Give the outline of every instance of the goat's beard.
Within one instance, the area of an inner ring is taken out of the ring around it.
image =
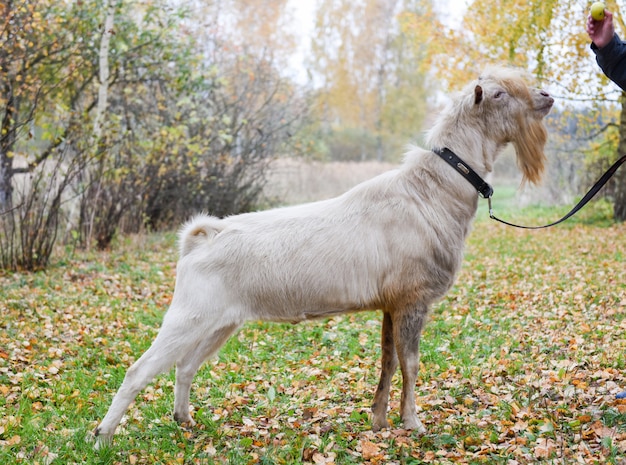
[[[530,182],[536,185],[541,179],[545,169],[546,159],[544,148],[548,137],[548,133],[541,119],[521,117],[519,122],[518,133],[519,137],[512,141],[516,151],[518,165],[522,173],[523,178],[522,183]]]

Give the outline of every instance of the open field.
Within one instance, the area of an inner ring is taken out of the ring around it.
[[[372,161],[366,162],[332,162],[306,161],[290,158],[279,158],[272,163],[264,193],[270,200],[279,199],[281,204],[296,204],[329,198],[339,195],[359,183],[391,169],[397,168],[397,164]]]
[[[91,432],[104,414],[129,365],[151,343],[170,300],[175,277],[175,234],[121,238],[110,253],[60,251],[53,266],[45,272],[0,275],[0,464],[166,464],[259,463],[480,464],[623,464],[626,453],[626,401],[616,401],[613,395],[626,387],[626,225],[612,225],[602,203],[593,205],[574,221],[550,230],[528,232],[507,228],[485,218],[486,203],[481,202],[481,211],[468,244],[463,270],[450,294],[434,309],[423,338],[420,376],[417,387],[418,409],[428,432],[424,437],[398,428],[399,373],[393,382],[390,429],[375,434],[370,431],[369,408],[379,373],[379,313],[371,312],[296,325],[255,323],[246,325],[198,374],[191,393],[197,427],[192,431],[181,430],[172,419],[173,373],[161,376],[137,397],[111,447],[99,452],[92,451]],[[558,218],[560,211],[530,209],[516,213],[506,207],[514,191],[496,188],[500,216],[535,224]]]

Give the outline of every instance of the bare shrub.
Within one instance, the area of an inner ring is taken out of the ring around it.
[[[56,157],[50,158],[35,169],[20,176],[15,186],[13,209],[0,213],[0,268],[14,270],[19,269],[34,270],[42,269],[47,266],[57,237],[58,227],[62,214],[62,203],[69,186],[82,168],[80,159],[67,156],[69,146],[65,146]]]

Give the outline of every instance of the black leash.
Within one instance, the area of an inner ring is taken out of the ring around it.
[[[572,210],[559,220],[549,224],[541,226],[525,226],[513,224],[497,218],[493,213],[491,202],[491,197],[488,198],[489,212],[490,218],[507,225],[519,228],[528,229],[540,229],[550,227],[560,223],[566,220],[572,216],[585,206],[609,180],[617,170],[626,160],[626,155],[623,156],[609,168],[580,201],[572,209]]]
[[[488,199],[489,213],[489,217],[499,222],[509,226],[525,229],[540,229],[550,227],[558,224],[566,220],[572,216],[585,206],[608,181],[622,164],[626,162],[626,155],[623,156],[612,165],[601,177],[585,195],[572,209],[572,210],[559,220],[549,224],[540,226],[526,226],[514,224],[497,218],[493,213],[491,198],[493,194],[493,188],[487,183],[472,169],[455,154],[447,148],[443,149],[433,149],[433,152],[439,156],[444,160],[472,184],[477,190],[482,197]]]

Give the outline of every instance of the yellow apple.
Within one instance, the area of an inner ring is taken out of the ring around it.
[[[604,19],[605,15],[604,11],[605,9],[605,4],[602,2],[596,2],[591,5],[591,6],[590,10],[591,16],[595,21],[600,21]]]

